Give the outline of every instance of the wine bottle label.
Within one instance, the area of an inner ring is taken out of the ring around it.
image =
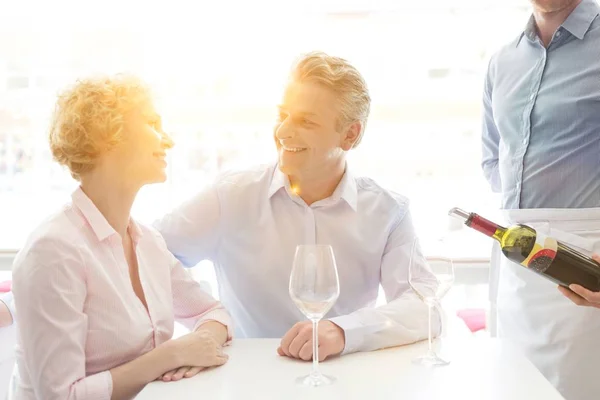
[[[537,232],[535,244],[529,255],[521,264],[538,272],[545,272],[547,268],[551,265],[557,254],[558,244],[554,238],[543,235]]]

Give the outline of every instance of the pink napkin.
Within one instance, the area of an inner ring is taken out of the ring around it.
[[[4,293],[12,291],[11,290],[11,281],[3,281],[5,282],[0,282],[0,293]]]
[[[473,333],[486,328],[486,317],[484,309],[466,309],[457,311],[457,316],[463,320],[469,329]]]

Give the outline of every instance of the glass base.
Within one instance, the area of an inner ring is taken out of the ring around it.
[[[439,357],[438,355],[434,354],[426,354],[428,355],[421,356],[414,359],[412,363],[425,366],[442,366],[450,364],[450,361],[445,360]]]
[[[296,383],[300,385],[307,386],[312,386],[314,387],[330,385],[335,382],[336,378],[330,376],[319,374],[317,375],[311,374],[303,376],[296,379]]]

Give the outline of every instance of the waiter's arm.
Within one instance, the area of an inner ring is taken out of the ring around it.
[[[492,81],[493,67],[492,60],[490,60],[484,86],[483,101],[482,141],[482,159],[481,164],[485,177],[490,185],[493,192],[497,193],[501,192],[502,187],[499,169],[499,155],[500,135],[495,122],[492,103]]]
[[[563,295],[564,295],[576,304],[580,306],[584,306],[591,307],[600,308],[600,292],[593,292],[579,285],[570,285],[570,291],[563,287],[559,287],[559,289]],[[600,263],[600,255],[593,255],[594,260]]]

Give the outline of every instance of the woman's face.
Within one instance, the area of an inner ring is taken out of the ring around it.
[[[173,141],[167,134],[163,132],[160,117],[152,105],[146,105],[130,112],[126,117],[122,143],[113,150],[111,160],[119,168],[115,169],[124,179],[132,184],[140,187],[146,184],[162,182],[166,181],[166,151],[173,146]]]

